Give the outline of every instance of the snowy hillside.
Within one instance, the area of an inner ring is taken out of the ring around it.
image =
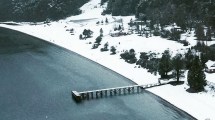
[[[149,73],[146,69],[140,68],[136,65],[127,63],[120,57],[120,53],[126,50],[135,49],[136,57],[139,58],[140,52],[153,52],[157,53],[157,57],[160,57],[164,50],[169,49],[173,55],[179,52],[184,53],[187,49],[196,44],[196,42],[193,31],[188,37],[188,34],[184,34],[183,37],[186,37],[187,41],[189,41],[190,45],[185,47],[183,44],[177,42],[154,36],[147,38],[144,36],[139,36],[135,34],[117,37],[111,37],[110,35],[114,30],[114,29],[119,23],[115,21],[123,20],[121,25],[124,27],[124,31],[128,31],[129,27],[128,24],[131,19],[135,20],[135,16],[114,16],[108,15],[102,16],[101,14],[107,4],[100,6],[100,0],[91,0],[80,8],[83,13],[76,16],[72,16],[62,20],[48,23],[49,24],[38,23],[37,25],[33,25],[30,23],[15,23],[19,25],[14,26],[12,25],[0,24],[0,26],[20,31],[37,37],[53,43],[66,48],[92,60],[113,70],[139,84],[157,83],[160,76]],[[189,93],[185,90],[189,88],[187,84],[186,75],[187,72],[185,72],[185,77],[180,80],[186,82],[182,85],[176,86],[169,85],[153,88],[147,89],[151,92],[159,96],[168,101],[179,108],[187,112],[198,119],[215,119],[215,111],[214,113],[215,105],[215,92],[208,85],[205,92],[195,93]],[[93,37],[89,38],[85,40],[79,40],[80,34],[83,34],[84,29],[89,29],[93,31]],[[103,30],[103,38],[100,46],[96,49],[92,49],[93,44],[95,40],[100,34],[101,27]],[[105,52],[101,52],[100,49],[103,48],[105,43],[109,44],[108,49],[112,46],[116,47],[116,55],[109,55],[112,53],[109,51]],[[207,80],[215,84],[215,74],[207,74]],[[69,29],[74,29],[74,33],[70,33]],[[212,41],[207,44],[215,44],[215,41]],[[108,23],[105,22],[106,18],[108,19]]]

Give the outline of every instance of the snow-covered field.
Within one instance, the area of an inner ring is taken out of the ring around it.
[[[9,28],[11,29],[20,31],[37,37],[53,43],[66,48],[79,54],[92,60],[113,70],[139,84],[157,83],[160,76],[158,75],[156,76],[152,74],[147,72],[147,70],[142,68],[138,68],[135,64],[129,64],[120,59],[120,55],[121,51],[126,50],[133,48],[137,54],[137,58],[139,58],[139,53],[152,51],[157,53],[161,53],[165,50],[168,49],[174,53],[187,51],[185,49],[197,43],[194,39],[193,34],[186,38],[192,45],[185,47],[181,44],[174,41],[167,40],[159,37],[151,37],[147,38],[139,36],[135,34],[129,35],[128,36],[114,37],[109,36],[110,31],[112,31],[115,24],[114,20],[121,18],[123,19],[123,25],[127,30],[128,26],[127,22],[128,23],[132,17],[133,20],[135,16],[128,16],[124,17],[116,16],[118,17],[113,17],[109,15],[103,16],[101,14],[105,6],[99,6],[100,0],[91,0],[90,2],[84,5],[81,9],[83,12],[83,14],[75,16],[70,17],[56,22],[52,22],[48,24],[44,24],[32,25],[28,23],[16,23],[20,25],[13,26],[13,25],[0,24],[1,27]],[[187,112],[198,119],[202,120],[207,119],[215,120],[215,91],[211,90],[211,89],[208,85],[205,92],[197,93],[189,93],[185,90],[189,88],[186,81],[186,77],[180,80],[185,82],[185,84],[177,86],[167,85],[154,88],[146,89],[149,91],[159,96],[168,101],[179,108]],[[101,45],[98,49],[91,49],[93,45],[88,43],[94,43],[96,37],[100,35],[100,29],[102,28],[104,32],[104,36]],[[107,41],[110,46],[115,46],[117,50],[117,55],[110,55],[110,51],[104,52],[99,51]],[[79,40],[79,36],[83,31],[85,29],[90,29],[94,32],[93,37],[86,40]],[[215,84],[215,74],[207,74],[207,80]],[[107,17],[109,22],[108,24],[96,24],[97,21],[105,21]],[[74,30],[74,36],[65,29],[71,29],[72,27]],[[215,42],[211,42],[207,44],[214,44]]]

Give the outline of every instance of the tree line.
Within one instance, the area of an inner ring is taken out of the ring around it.
[[[184,71],[188,69],[187,80],[189,85],[192,91],[197,92],[204,90],[204,86],[206,85],[206,77],[204,73],[205,64],[207,61],[204,55],[198,55],[198,54],[195,48],[191,48],[184,54],[178,53],[174,56],[172,56],[170,51],[169,50],[165,50],[162,54],[161,58],[158,57],[156,53],[151,52],[147,53],[145,52],[141,52],[140,55],[139,59],[136,58],[136,54],[134,49],[130,49],[129,51],[125,51],[122,53],[120,55],[122,59],[131,64],[135,64],[146,69],[150,72],[156,75],[159,74],[161,79],[170,79],[175,78],[176,80],[175,84],[180,84],[180,78],[185,76],[184,75]]]

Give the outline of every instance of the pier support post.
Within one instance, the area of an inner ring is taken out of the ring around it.
[[[107,90],[105,90],[105,96],[107,96]]]
[[[96,98],[98,98],[98,91],[96,91]]]
[[[110,96],[112,96],[112,90],[110,90]]]
[[[131,91],[130,87],[128,87],[128,93],[132,92]]]
[[[141,87],[140,86],[137,86],[137,91],[139,94]]]
[[[89,99],[89,93],[86,93],[86,98]]]
[[[81,94],[83,101],[85,98],[85,93],[83,93]]]
[[[126,94],[126,88],[123,88],[123,93]]]
[[[114,89],[114,95],[118,94],[117,93],[116,89]]]
[[[132,92],[134,93],[134,87],[131,87]]]
[[[140,86],[140,89],[142,93],[143,89],[147,88],[145,87],[147,86]]]
[[[100,96],[103,97],[103,91],[100,91]]]
[[[93,100],[94,95],[93,97],[93,92],[91,92],[91,97]]]

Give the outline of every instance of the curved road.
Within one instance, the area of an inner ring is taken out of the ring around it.
[[[159,120],[173,120],[177,119],[181,120],[185,119],[190,120],[195,118],[178,109],[156,96],[146,91],[143,93],[134,95],[110,97],[103,99],[98,99],[86,101],[80,104],[74,102],[71,97],[71,90],[81,91],[94,89],[114,87],[122,86],[134,84],[133,82],[101,66],[78,55],[70,51],[46,42],[34,37],[21,33],[3,28],[0,28],[0,109],[0,119],[3,120]]]

